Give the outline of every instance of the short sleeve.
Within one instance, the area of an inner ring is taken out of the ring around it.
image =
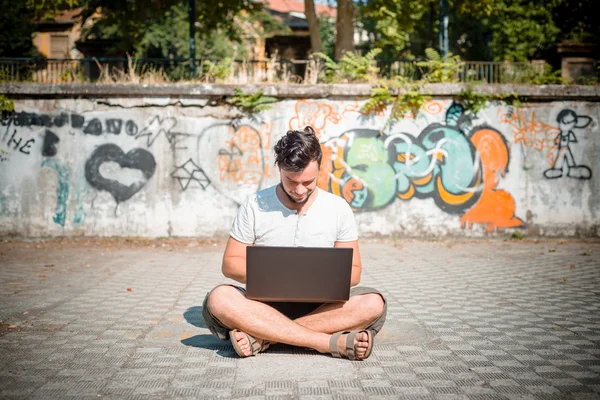
[[[343,242],[348,242],[353,241],[358,239],[358,232],[355,219],[354,214],[352,210],[346,201],[341,201],[342,205],[341,210],[338,216],[338,229],[336,241]]]
[[[230,231],[230,235],[235,239],[246,244],[253,244],[255,241],[255,232],[254,227],[255,219],[255,215],[250,203],[252,197],[247,197],[240,207],[233,221],[231,230]]]

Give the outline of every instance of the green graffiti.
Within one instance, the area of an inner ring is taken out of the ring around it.
[[[396,133],[389,135],[381,135],[379,131],[367,129],[355,129],[346,133],[323,144],[334,157],[331,166],[325,165],[326,170],[331,168],[330,178],[327,189],[344,198],[357,211],[377,210],[390,204],[397,198],[408,200],[412,198],[432,198],[441,209],[449,213],[464,213],[478,200],[482,187],[481,164],[475,148],[466,135],[454,127],[432,123],[417,137],[404,133]]]
[[[55,213],[53,220],[56,223],[64,227],[66,219],[67,209],[67,202],[69,195],[69,185],[70,169],[60,164],[54,159],[46,159],[41,164],[42,167],[47,167],[53,170],[57,173],[58,182],[57,195],[57,203]]]
[[[85,180],[85,176],[82,170],[76,181],[74,191],[74,198],[76,206],[73,216],[72,220],[73,224],[79,226],[83,224],[87,216],[83,206],[83,198],[89,194],[89,186]]]
[[[387,155],[383,146],[383,142],[376,137],[357,137],[348,151],[346,161],[348,165],[348,171],[352,172],[343,177],[347,180],[354,178],[363,183],[363,189],[354,195],[350,203],[353,207],[358,208],[365,207],[365,202],[369,199],[369,207],[378,208],[386,205],[394,198],[395,192],[393,185],[388,184],[394,180],[394,171],[387,162]]]
[[[7,214],[6,198],[1,192],[0,194],[0,215],[4,215]]]

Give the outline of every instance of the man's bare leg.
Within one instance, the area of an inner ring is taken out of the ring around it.
[[[249,300],[232,286],[223,285],[216,288],[211,292],[208,302],[212,314],[227,327],[239,329],[253,336],[258,340],[265,340],[297,346],[312,348],[320,352],[324,353],[329,351],[329,339],[330,335],[313,331],[294,322],[273,308],[261,302]],[[243,352],[247,349],[249,354],[249,345],[245,339],[237,335],[238,343]]]
[[[348,302],[328,304],[320,307],[308,316],[292,321],[268,305],[247,299],[236,289],[230,286],[220,286],[211,293],[209,300],[209,306],[214,315],[226,326],[240,329],[255,337],[259,342],[264,339],[273,342],[279,342],[297,346],[312,348],[322,353],[329,352],[329,334],[343,330],[361,329],[366,327],[383,312],[383,301],[378,294],[366,294],[352,297]],[[363,357],[369,345],[367,333],[356,334],[355,345],[356,354],[359,359]],[[250,345],[245,335],[241,333],[236,333],[235,338],[244,354],[250,354]],[[345,355],[345,347],[346,335],[342,335],[338,340],[338,350]]]
[[[352,296],[347,302],[341,303],[328,303],[323,305],[308,315],[296,319],[293,321],[314,331],[331,334],[341,331],[348,330],[359,330],[367,327],[383,313],[384,307],[384,302],[381,296],[376,293],[368,293],[360,295]],[[368,335],[365,333],[359,333],[355,338],[355,343],[356,355],[359,359],[364,357],[369,345],[368,340]],[[342,335],[338,340],[338,350],[345,350],[346,335]]]
[[[328,303],[323,305],[308,315],[295,319],[295,322],[314,331],[330,334],[344,330],[351,330],[364,329],[380,316],[383,312],[384,306],[384,302],[381,296],[376,293],[368,293],[360,295],[352,296],[347,302],[339,303]]]

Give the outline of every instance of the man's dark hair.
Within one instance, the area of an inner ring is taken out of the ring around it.
[[[319,141],[313,128],[307,125],[303,131],[290,130],[278,141],[274,148],[275,154],[275,165],[287,171],[294,172],[300,172],[306,168],[311,161],[316,161],[320,168],[322,153]]]

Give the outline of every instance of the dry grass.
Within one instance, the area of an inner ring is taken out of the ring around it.
[[[100,71],[100,75],[96,83],[110,83],[133,84],[155,84],[168,83],[169,81],[166,73],[160,68],[156,68],[144,66],[140,68],[134,60],[129,55],[128,57],[127,68],[121,69],[107,65],[103,65],[96,61],[98,67]]]

